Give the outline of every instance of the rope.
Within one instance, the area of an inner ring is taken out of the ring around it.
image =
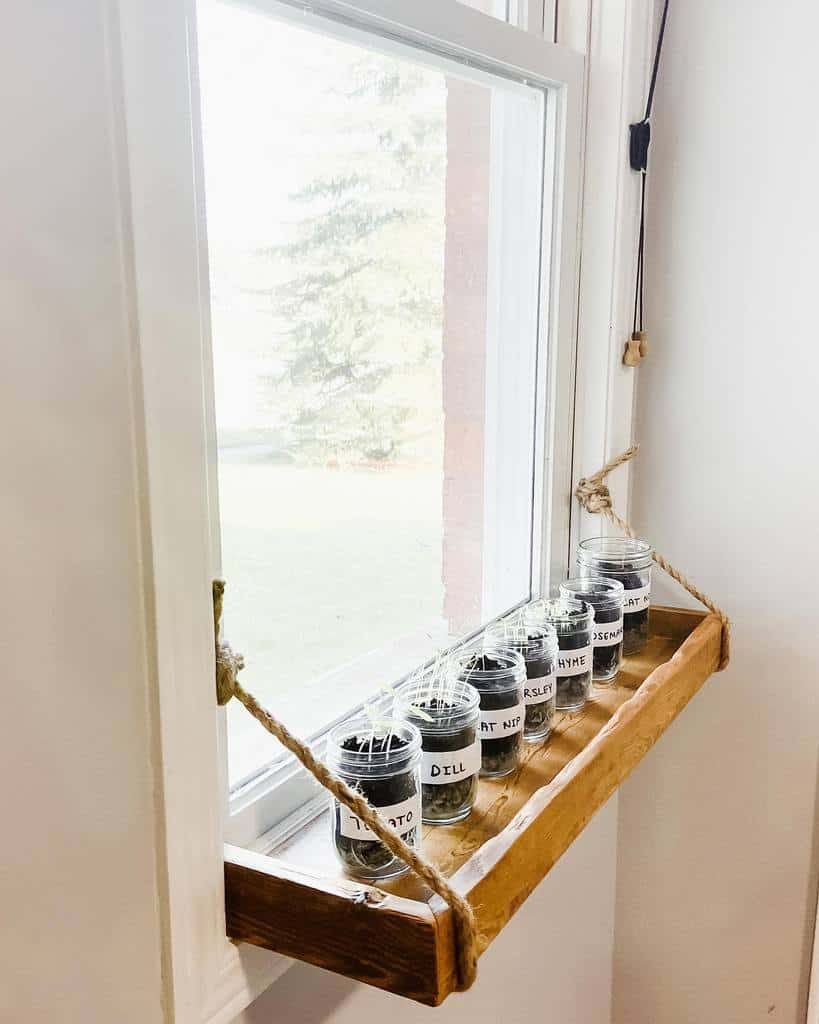
[[[452,887],[440,871],[405,842],[391,826],[380,818],[368,802],[314,756],[310,748],[294,735],[241,686],[236,675],[244,665],[243,658],[220,640],[221,615],[225,584],[223,580],[214,580],[213,586],[214,627],[215,635],[217,701],[222,706],[235,697],[261,725],[290,751],[319,783],[369,827],[394,856],[405,862],[415,874],[451,908],[455,927],[455,946],[459,987],[462,991],[470,988],[476,978],[479,943],[476,918],[469,902]]]
[[[575,493],[582,507],[592,514],[603,514],[627,536],[634,539],[636,534],[627,521],[613,509],[610,491],[604,480],[616,468],[632,459],[639,450],[639,445],[632,445],[628,449],[609,461],[596,473],[580,480]],[[731,622],[726,613],[688,578],[662,555],[654,550],[653,555],[654,562],[683,587],[694,598],[720,619],[722,626],[722,634],[720,658],[717,670],[722,671],[728,664],[730,659]]]

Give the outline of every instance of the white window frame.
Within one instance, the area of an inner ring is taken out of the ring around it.
[[[212,616],[210,598],[212,526],[202,513],[208,506],[207,438],[215,429],[203,385],[210,373],[206,256],[199,228],[204,214],[197,184],[197,105],[192,94],[188,58],[195,50],[193,0],[121,0],[113,5],[108,42],[113,79],[122,81],[121,103],[112,112],[123,153],[121,191],[133,223],[125,269],[134,284],[135,363],[143,381],[144,433],[136,437],[150,536],[149,650],[158,697],[152,712],[158,773],[157,857],[164,937],[163,973],[168,1017],[178,1024],[227,1024],[289,965],[283,958],[253,947],[234,945],[225,938],[223,867],[225,761],[218,749],[221,715],[213,700]],[[594,468],[600,454],[613,452],[630,417],[631,381],[620,380],[618,353],[627,319],[623,314],[624,283],[632,268],[634,230],[623,228],[637,193],[619,169],[623,148],[622,113],[640,113],[634,97],[644,86],[642,65],[651,26],[650,0],[561,0],[559,15],[566,27],[560,34],[604,72],[602,84],[590,90],[586,124],[601,135],[600,166],[586,173],[586,188],[608,170],[617,183],[583,224],[583,279],[592,293],[591,316],[581,318],[577,358],[590,367],[596,352],[607,366],[602,389],[599,374],[580,379],[579,400],[588,408],[597,400],[607,408],[605,428],[575,430],[574,467],[571,430],[543,471],[544,506],[559,530],[569,531],[572,480]],[[552,259],[550,338],[563,338],[550,368],[551,422],[548,449],[552,450],[555,424],[572,419],[577,304],[579,177],[584,79],[582,58],[538,37],[555,12],[551,1],[526,0],[527,34],[445,0],[327,0],[326,7],[428,41],[437,39],[475,55],[498,57],[537,80],[547,66],[560,95],[559,204],[564,220],[554,233],[557,258]],[[552,552],[552,573],[566,571],[568,549]],[[601,21],[592,32],[593,11]]]

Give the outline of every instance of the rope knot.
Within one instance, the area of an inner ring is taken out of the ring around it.
[[[220,706],[227,704],[235,694],[239,671],[244,668],[244,659],[242,655],[233,651],[229,644],[216,641],[216,680],[217,702]]]
[[[612,509],[612,499],[608,486],[600,480],[593,478],[582,478],[578,483],[576,490],[576,495],[583,508],[590,513],[606,513]]]
[[[212,586],[216,672],[216,680],[217,702],[221,707],[226,704],[235,696],[238,679],[238,672],[244,668],[244,660],[242,655],[233,651],[229,644],[221,641],[220,635],[222,608],[225,585],[224,580],[214,580]]]
[[[636,455],[639,449],[639,445],[632,445],[624,452],[608,461],[598,472],[587,478],[582,478],[578,483],[575,494],[582,507],[590,513],[601,513],[617,526],[629,537],[634,538],[635,534],[630,525],[614,510],[609,489],[602,481],[616,468],[627,462]],[[721,651],[717,670],[722,670],[728,665],[730,657],[731,623],[726,613],[658,552],[654,550],[652,560],[698,601],[719,618],[722,626]]]

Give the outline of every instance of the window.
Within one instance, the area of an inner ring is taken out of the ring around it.
[[[530,595],[532,589],[540,224],[543,189],[544,91],[484,74],[467,76],[455,62],[380,51],[290,24],[223,0],[203,0],[198,9],[223,574],[230,580],[230,637],[247,656],[246,683],[301,735],[315,735],[378,689]],[[241,786],[280,752],[239,707],[228,709],[230,783]]]
[[[245,683],[299,734],[317,740],[333,723],[434,655],[541,590],[545,552],[556,531],[543,500],[555,417],[549,403],[550,285],[559,116],[556,91],[492,61],[471,61],[332,19],[295,17],[291,8],[275,1],[253,8],[227,0],[199,0],[197,7],[203,177],[208,253],[221,571],[230,582],[225,632],[246,657]],[[238,706],[227,709],[228,774],[234,815],[252,805],[250,832],[258,835],[305,796],[278,797],[261,815],[256,800],[294,772],[280,748]]]
[[[261,10],[225,0],[199,0],[197,13],[222,572],[230,582],[226,632],[246,657],[245,683],[300,735],[317,738],[336,720],[434,655],[540,590],[545,447],[547,431],[548,296],[542,292],[550,238],[555,107],[545,86],[323,19],[293,20],[290,8],[272,3]],[[236,808],[250,802],[285,756],[238,705],[227,709],[229,781]],[[272,823],[264,814],[253,830]]]
[[[131,216],[122,238],[134,265],[124,284],[132,291],[144,442],[145,573],[150,596],[150,648],[157,695],[152,721],[161,750],[162,860],[172,910],[168,924],[173,1007],[184,1021],[231,1020],[278,969],[261,951],[238,948],[225,940],[221,884],[228,754],[216,735],[227,722],[210,700],[213,665],[209,580],[222,569],[229,580],[226,635],[246,652],[251,673],[263,662],[245,636],[240,590],[252,583],[253,561],[242,583],[241,529],[227,536],[244,509],[259,522],[252,494],[228,493],[226,472],[241,446],[229,431],[271,430],[272,405],[262,402],[261,386],[282,368],[254,365],[256,330],[268,341],[277,283],[275,251],[301,223],[281,216],[294,201],[287,175],[294,153],[283,146],[302,135],[305,160],[323,119],[335,150],[321,149],[329,164],[351,140],[325,111],[340,103],[338,80],[312,83],[293,62],[274,100],[293,104],[287,134],[254,92],[248,55],[226,67],[216,46],[235,48],[234,30],[211,33],[216,18],[252,24],[260,47],[268,27],[297,29],[313,44],[373,62],[389,60],[416,83],[428,109],[434,95],[456,95],[483,129],[454,134],[465,122],[445,108],[443,182],[424,176],[427,215],[425,232],[439,234],[437,369],[431,343],[416,368],[392,364],[392,404],[422,392],[427,412],[434,401],[414,377],[436,378],[437,423],[426,413],[426,437],[401,446],[402,457],[438,465],[437,497],[422,508],[432,529],[465,546],[470,529],[481,541],[467,567],[480,576],[462,590],[460,617],[440,608],[465,571],[445,562],[442,541],[427,548],[420,582],[425,604],[405,609],[412,643],[428,643],[430,608],[454,632],[544,586],[567,566],[571,473],[583,59],[538,37],[452,0],[311,0],[310,7],[258,0],[219,7],[213,0],[167,0],[122,6],[112,41],[112,73],[123,80],[123,137],[117,155]],[[290,811],[305,814],[312,789],[270,742],[243,765],[235,761],[227,834],[231,842],[251,843]],[[466,425],[484,432],[479,461],[460,461],[456,488],[478,487],[480,500],[467,503],[468,515],[446,517],[448,417],[457,399]],[[364,657],[383,657],[395,639],[386,607],[373,635],[350,629],[354,664],[340,657],[323,699],[354,692]],[[407,262],[406,249],[415,250],[430,282],[435,247],[418,243],[405,216],[386,255]],[[374,111],[399,138],[412,105],[397,95]],[[315,709],[281,708],[273,691],[264,697],[292,724],[315,736],[330,709],[316,699],[316,725],[291,718]],[[363,148],[366,91],[344,101]],[[268,456],[281,445],[266,435],[245,440],[266,467],[282,465]],[[456,162],[483,186],[448,190],[447,175]],[[215,480],[222,451],[223,565],[211,535],[221,533]],[[233,151],[252,157],[233,181],[221,174]],[[445,372],[455,356],[462,361],[444,411]],[[390,580],[388,595],[406,584],[387,563],[374,578]],[[255,689],[288,680],[277,672],[245,679]],[[521,215],[519,197],[538,175],[535,203]],[[256,140],[241,137],[245,109],[256,112]],[[315,686],[322,673],[304,665],[299,692]],[[380,485],[400,474],[368,466],[369,479]],[[243,218],[227,207],[239,191],[248,196]],[[402,522],[418,521],[420,497],[413,494]],[[371,507],[395,516],[404,495]],[[587,260],[613,248],[596,236]],[[411,531],[393,532],[392,560]],[[313,120],[305,116],[307,93],[319,99]],[[366,468],[340,459],[336,475]],[[606,338],[609,304],[599,301],[606,321],[593,337]],[[524,487],[491,487],[493,474],[498,481],[525,481]],[[266,164],[254,163],[264,146],[276,147]],[[500,440],[504,431],[521,442],[515,449]],[[377,521],[365,543],[378,542]],[[457,325],[462,348],[450,341]]]

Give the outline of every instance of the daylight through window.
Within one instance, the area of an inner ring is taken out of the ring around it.
[[[544,122],[544,92],[384,42],[384,48],[336,38],[226,2],[203,0],[199,6],[200,70],[217,432],[222,571],[230,585],[228,636],[246,656],[245,684],[303,736],[315,735],[384,684],[393,682],[441,648],[529,596],[533,571],[539,294]],[[246,781],[281,751],[241,709],[228,709],[230,783]]]

